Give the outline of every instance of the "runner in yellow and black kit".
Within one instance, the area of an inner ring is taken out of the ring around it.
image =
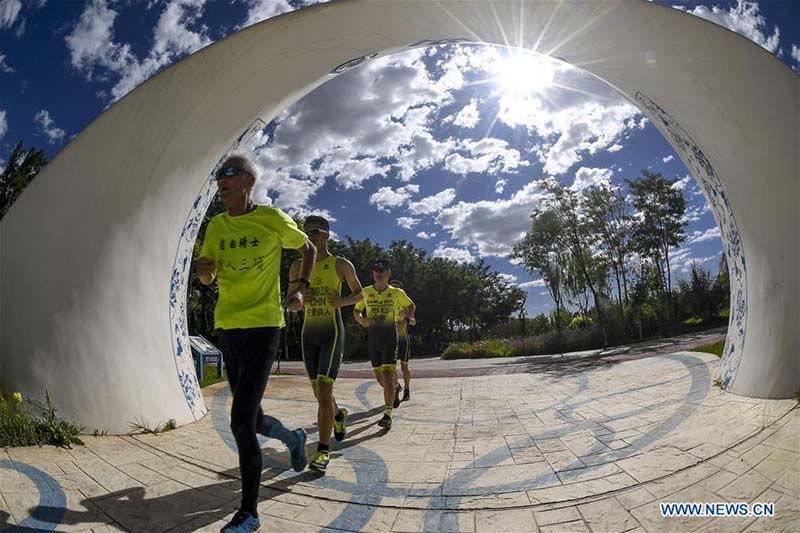
[[[364,288],[364,299],[356,304],[354,311],[354,317],[359,324],[368,329],[368,349],[373,369],[377,380],[384,390],[385,413],[378,425],[390,430],[392,423],[392,412],[396,396],[395,384],[396,372],[397,329],[395,323],[397,318],[402,317],[414,318],[415,305],[402,289],[389,286],[388,281],[391,275],[391,270],[387,260],[379,260],[374,263],[372,270],[374,285]]]
[[[333,395],[333,387],[343,356],[345,333],[340,307],[351,305],[362,299],[362,288],[351,262],[331,254],[328,249],[329,223],[324,217],[309,215],[304,224],[305,233],[318,251],[311,278],[311,284],[304,296],[304,321],[301,342],[302,353],[305,366],[319,405],[318,410],[319,443],[317,452],[309,468],[325,473],[330,459],[330,440],[332,428],[336,439],[340,441],[345,438],[347,410],[338,406]],[[299,275],[301,264],[297,260],[290,268],[290,280]],[[346,297],[341,296],[342,281],[346,281],[352,293]]]
[[[409,364],[411,349],[411,342],[407,327],[416,325],[416,319],[407,317],[398,318],[397,323],[398,340],[397,359],[400,363],[404,382],[402,401],[410,401],[410,377],[411,379]],[[404,289],[402,281],[395,279],[389,282],[391,286]],[[401,391],[399,385],[395,385],[396,396]],[[395,407],[399,406],[400,399],[398,395],[395,400]]]

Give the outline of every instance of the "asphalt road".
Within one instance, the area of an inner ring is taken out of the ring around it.
[[[414,358],[413,353],[411,364],[413,379],[497,375],[536,372],[559,373],[569,373],[630,360],[639,359],[688,350],[699,345],[714,343],[725,339],[726,327],[703,332],[610,348],[603,350],[599,349],[559,354],[498,358],[444,360],[439,357]],[[368,378],[373,376],[369,361],[345,362],[339,370],[339,377],[348,378]],[[281,361],[280,371],[296,375],[305,375],[305,370],[301,361]]]

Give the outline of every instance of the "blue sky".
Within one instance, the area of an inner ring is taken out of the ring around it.
[[[284,112],[251,146],[265,173],[256,190],[257,199],[297,213],[321,212],[332,218],[334,233],[386,243],[404,238],[436,255],[469,262],[481,258],[529,292],[528,311],[534,314],[551,308],[544,285],[505,258],[513,242],[529,225],[528,216],[543,197],[536,181],[549,176],[575,188],[604,183],[617,186],[646,168],[679,180],[688,202],[688,240],[673,253],[675,274],[682,276],[693,259],[716,272],[721,246],[716,227],[702,195],[671,147],[634,107],[601,82],[568,65],[541,57],[519,69],[507,50],[475,46],[454,46],[406,52],[369,63],[336,77]],[[52,160],[66,143],[115,101],[158,71],[231,32],[308,3],[299,0],[0,0],[0,168],[18,140],[43,149]],[[800,67],[800,1],[662,2],[730,28],[757,42],[797,71]],[[535,80],[510,79],[525,69],[537,72]]]

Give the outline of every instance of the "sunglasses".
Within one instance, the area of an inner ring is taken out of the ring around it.
[[[328,233],[323,230],[319,229],[312,229],[305,232],[308,236],[310,236],[315,235],[319,233]]]
[[[234,166],[226,166],[221,168],[216,172],[215,179],[220,180],[228,177],[232,177],[245,172],[238,167]]]
[[[374,272],[376,272],[381,273],[386,271],[387,270],[385,267],[379,266],[374,266],[372,270]]]

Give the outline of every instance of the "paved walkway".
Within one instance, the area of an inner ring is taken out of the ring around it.
[[[336,388],[339,401],[353,412],[347,440],[335,445],[327,476],[288,470],[288,454],[276,440],[264,440],[266,463],[259,507],[264,531],[520,532],[587,531],[800,531],[800,412],[795,401],[757,400],[728,395],[712,385],[719,359],[709,354],[681,352],[627,361],[594,360],[593,366],[543,366],[534,373],[422,379],[412,382],[412,399],[397,410],[393,429],[387,433],[376,426],[383,398],[373,380],[340,378]],[[35,448],[0,451],[0,529],[78,531],[217,531],[238,505],[237,460],[227,418],[229,393],[222,383],[204,390],[212,413],[200,422],[164,434],[86,438],[86,446],[71,449]],[[310,433],[309,452],[315,447],[315,402],[304,377],[272,377],[263,407],[289,425],[304,425]],[[661,518],[658,502],[775,502],[774,518]]]

